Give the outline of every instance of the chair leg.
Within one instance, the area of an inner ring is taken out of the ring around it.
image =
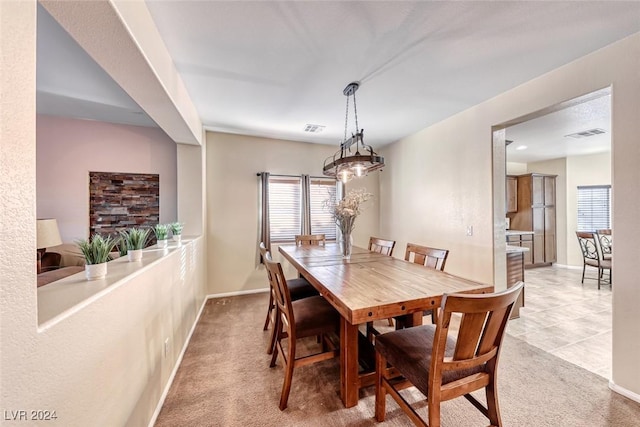
[[[487,416],[490,420],[491,426],[501,427],[502,425],[500,414],[499,407],[497,392],[495,384],[492,380],[488,386],[487,384],[486,390],[487,412]]]
[[[274,323],[271,334],[267,350],[267,354],[272,354],[274,350],[277,337],[277,330],[279,323],[277,318],[279,314],[275,308],[275,312],[276,320],[272,323]]]
[[[393,319],[391,318],[386,319],[388,320],[388,325],[390,326],[394,326]]]
[[[581,283],[584,284],[584,280],[586,267],[586,264],[583,264],[583,269]]]
[[[440,418],[441,420],[440,396],[433,398],[431,396],[427,399],[428,413],[428,427],[441,427],[441,423]]]
[[[375,410],[375,415],[376,421],[380,422],[384,421],[385,417],[386,407],[386,390],[383,385],[383,374],[386,367],[386,359],[377,352],[376,352],[375,356],[376,374],[376,387]]]
[[[288,355],[285,368],[285,376],[281,396],[279,407],[282,412],[287,407],[292,381],[293,372],[295,365],[295,341],[290,339],[289,346]]]
[[[600,268],[598,268],[598,290],[600,290],[602,274],[602,269]]]
[[[264,325],[263,330],[267,331],[270,321],[271,323],[271,317],[272,311],[274,307],[274,303],[273,294],[271,290],[270,293],[268,309]]]
[[[278,345],[282,337],[282,327],[279,315],[277,315],[275,321],[273,328],[273,332],[272,335],[273,341],[271,350],[272,356],[270,364],[270,367],[275,367],[278,354]]]

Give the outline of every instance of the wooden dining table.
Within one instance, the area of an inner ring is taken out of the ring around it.
[[[368,322],[395,317],[402,320],[403,326],[408,327],[422,324],[423,311],[439,307],[444,293],[484,293],[493,292],[493,286],[458,277],[417,264],[355,247],[349,259],[343,259],[338,243],[328,243],[324,246],[320,245],[301,246],[281,245],[279,251],[321,294],[341,314],[340,329],[340,395],[345,407],[357,406],[360,388],[373,385],[375,381],[375,372],[365,369],[360,373],[359,345],[368,342],[359,331],[359,326]]]

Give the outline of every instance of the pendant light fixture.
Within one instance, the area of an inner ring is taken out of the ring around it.
[[[371,146],[365,144],[363,140],[363,129],[358,130],[358,122],[355,92],[359,89],[359,83],[353,81],[344,88],[343,93],[347,98],[346,106],[344,138],[340,145],[340,149],[332,156],[325,159],[323,170],[324,175],[333,177],[345,183],[355,177],[360,177],[364,176],[369,172],[382,168],[384,165],[384,158],[376,154],[373,150]],[[355,121],[355,131],[348,140],[347,134],[349,111],[349,98],[353,96],[353,105]]]

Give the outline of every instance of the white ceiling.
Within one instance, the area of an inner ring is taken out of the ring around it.
[[[344,132],[345,97],[341,91],[351,80],[362,83],[357,95],[359,126],[365,129],[365,141],[376,148],[417,131],[549,71],[640,30],[640,2],[595,1],[591,2],[534,2],[320,1],[295,2],[183,1],[147,1],[147,5],[206,128],[213,130],[337,145]],[[38,112],[135,124],[154,125],[141,109],[87,57],[46,12],[38,7]],[[307,123],[327,126],[322,133],[314,135],[302,131]],[[507,138],[525,142],[527,126],[522,123],[519,135]],[[348,130],[355,130],[351,119]]]
[[[506,128],[506,139],[514,141],[506,147],[507,162],[528,163],[566,157],[601,153],[610,151],[611,143],[611,95],[606,95],[595,99]],[[567,136],[592,129],[598,129],[604,131],[604,133],[578,138]]]

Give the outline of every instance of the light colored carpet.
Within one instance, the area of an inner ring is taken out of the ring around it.
[[[339,369],[337,358],[295,370],[288,408],[282,412],[277,408],[284,375],[281,364],[269,369],[270,356],[265,353],[269,333],[262,331],[268,296],[264,293],[237,297],[208,300],[155,426],[375,426],[408,426],[413,425],[391,398],[387,396],[387,421],[381,425],[375,422],[373,387],[362,392],[359,405],[345,409],[339,398]],[[611,391],[604,378],[569,363],[507,334],[500,362],[498,384],[502,418],[505,426],[597,427],[601,426],[640,427],[640,405]],[[464,398],[442,404],[442,425],[451,427],[486,426],[489,422]],[[422,394],[409,388],[407,392],[418,401]],[[424,404],[420,404],[424,415],[426,411]],[[315,345],[315,341],[309,341],[308,347]]]

